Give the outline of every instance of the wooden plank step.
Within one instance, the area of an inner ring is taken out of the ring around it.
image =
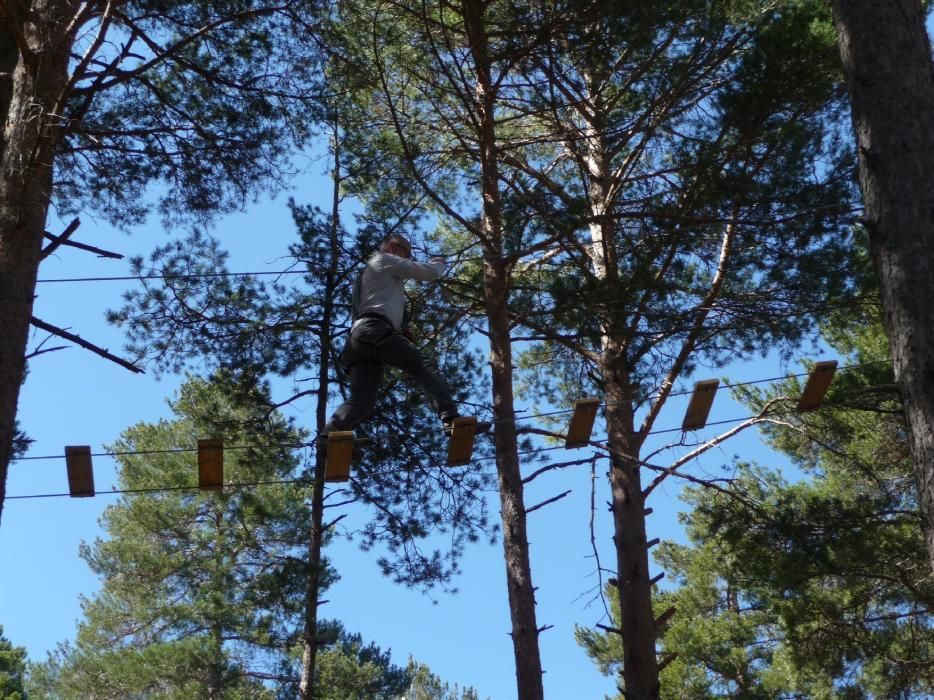
[[[198,457],[199,489],[220,489],[223,485],[223,466],[224,458],[223,439],[198,439]]]
[[[350,465],[353,454],[354,440],[354,431],[333,431],[327,434],[327,444],[325,482],[344,482],[349,480]]]
[[[600,399],[591,397],[575,400],[574,410],[567,433],[565,447],[570,448],[584,446],[589,442],[592,432],[596,414],[600,404]]]
[[[70,497],[93,497],[95,492],[91,454],[90,446],[65,446],[66,464]]]
[[[719,385],[719,379],[697,381],[683,420],[681,431],[701,429],[705,426],[708,416]]]
[[[821,405],[833,378],[837,365],[837,360],[817,362],[812,369],[798,403],[798,409],[804,411],[816,409]]]
[[[469,464],[471,460],[478,419],[474,416],[457,416],[452,423],[452,432],[449,444],[447,460],[447,466],[456,466]]]

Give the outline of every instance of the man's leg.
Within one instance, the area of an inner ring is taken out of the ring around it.
[[[377,346],[375,355],[378,361],[400,369],[410,375],[420,384],[427,395],[431,405],[441,420],[449,420],[457,415],[457,409],[449,387],[442,377],[435,363],[426,359],[409,340],[400,334],[395,333]]]
[[[355,363],[348,369],[349,379],[349,395],[345,402],[337,408],[324,428],[322,434],[337,430],[352,430],[371,412],[375,404],[378,390],[382,380],[383,372],[382,365],[376,362],[369,361]]]

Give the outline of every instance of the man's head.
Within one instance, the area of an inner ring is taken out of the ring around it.
[[[411,258],[411,244],[405,237],[399,234],[390,234],[383,239],[380,248],[380,252],[388,253],[400,257],[407,258]]]

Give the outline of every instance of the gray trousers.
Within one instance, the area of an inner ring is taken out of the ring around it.
[[[322,431],[326,433],[336,430],[352,430],[371,413],[374,408],[386,365],[400,369],[412,377],[421,385],[433,409],[442,420],[456,416],[457,410],[448,385],[441,377],[437,366],[422,355],[412,342],[394,330],[390,323],[380,318],[364,318],[356,324],[341,355],[341,360],[349,375],[349,398],[337,408]]]

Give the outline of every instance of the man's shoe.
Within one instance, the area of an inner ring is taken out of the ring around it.
[[[353,439],[354,447],[357,448],[361,448],[366,447],[372,444],[373,440],[369,437],[361,435],[359,436],[355,435]],[[328,444],[328,433],[323,433],[318,435],[314,443],[319,451],[326,452]]]
[[[478,420],[476,424],[475,435],[483,434],[489,432],[492,426],[492,422]],[[450,417],[442,418],[445,433],[450,436],[453,432],[453,419],[464,416],[452,416]]]

